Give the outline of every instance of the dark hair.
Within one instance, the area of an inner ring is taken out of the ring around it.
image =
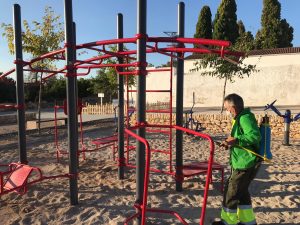
[[[238,95],[234,93],[228,95],[224,98],[224,102],[226,101],[230,104],[235,107],[238,112],[241,112],[244,108],[244,102],[241,96]]]

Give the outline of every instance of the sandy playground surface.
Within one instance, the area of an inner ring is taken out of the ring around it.
[[[117,180],[117,166],[112,160],[111,148],[99,151],[87,154],[87,160],[80,159],[80,170],[78,183],[79,191],[79,205],[73,207],[69,203],[69,183],[67,179],[45,181],[31,186],[27,194],[22,196],[15,193],[3,195],[0,200],[0,216],[2,225],[15,224],[46,224],[50,225],[63,224],[100,224],[119,225],[123,224],[125,218],[134,213],[133,205],[135,200],[135,170],[131,169],[126,170],[126,180]],[[250,190],[252,194],[258,224],[263,225],[286,224],[300,224],[300,140],[291,140],[292,146],[281,146],[281,140],[272,140],[272,148],[274,159],[272,164],[263,164],[257,177],[252,184]],[[180,193],[176,192],[174,179],[170,176],[152,173],[150,177],[149,200],[149,206],[175,210],[191,224],[198,224],[203,197],[203,192],[205,181],[205,174],[186,180],[183,185],[184,191]],[[65,157],[60,163],[56,162],[53,138],[53,130],[43,130],[42,135],[30,134],[27,138],[28,159],[31,165],[40,167],[45,175],[52,175],[68,172],[68,161]],[[217,171],[213,175],[214,182],[210,188],[207,207],[205,224],[210,224],[214,219],[219,217],[222,198],[220,191],[220,175]],[[189,162],[203,160],[208,157],[208,146],[205,141],[184,135],[184,161]],[[0,137],[0,148],[1,164],[18,161],[17,142],[17,135]],[[91,143],[91,139],[109,135],[113,132],[111,127],[101,128],[92,125],[87,127],[84,135],[86,145],[90,148],[94,147]],[[180,224],[173,217],[149,214],[146,224]],[[148,137],[152,148],[163,148],[167,142],[163,135],[153,134]],[[167,157],[157,153],[153,155],[152,166],[165,169]],[[216,149],[214,160],[228,166],[228,152]],[[64,129],[60,131],[61,146],[66,148],[67,140]],[[229,167],[226,166],[225,177],[229,176]],[[220,139],[220,135],[215,137]]]

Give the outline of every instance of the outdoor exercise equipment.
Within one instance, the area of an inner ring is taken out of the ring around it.
[[[63,155],[67,155],[69,151],[65,150],[64,150],[60,147],[58,137],[58,126],[57,121],[58,123],[58,118],[57,114],[59,109],[63,109],[64,114],[67,116],[68,114],[67,106],[67,102],[65,99],[63,102],[63,105],[57,105],[56,101],[55,100],[54,111],[54,138],[56,150],[56,157],[58,162],[59,160],[59,158]],[[79,117],[79,121],[80,139],[81,149],[78,153],[78,154],[82,153],[83,157],[84,160],[85,158],[85,156],[86,148],[83,141],[83,135],[82,116],[82,111],[83,105],[81,100],[78,100],[77,105],[77,114]]]
[[[277,100],[276,100],[271,103],[272,104],[268,104],[265,106],[265,110],[271,109],[273,111],[279,116],[283,118],[284,118],[284,136],[283,145],[289,146],[290,144],[289,140],[290,134],[290,126],[291,122],[298,121],[296,120],[300,119],[300,113],[299,113],[292,118],[291,112],[292,111],[288,109],[286,110],[284,115],[282,114],[281,113],[274,105]]]
[[[6,104],[5,104],[0,104],[0,109],[20,109],[24,107],[21,105]]]
[[[188,129],[194,130],[198,132],[204,131],[205,129],[200,122],[195,120],[193,117],[193,109],[195,105],[195,94],[193,91],[193,104],[190,110],[184,111],[185,115],[185,121],[183,125],[185,126],[182,126]]]
[[[118,39],[92,42],[84,44],[76,45],[72,12],[72,0],[65,0],[65,28],[66,38],[64,48],[59,50],[48,53],[29,61],[24,61],[22,57],[16,57],[16,69],[11,70],[1,75],[0,78],[8,75],[17,70],[17,74],[21,71],[19,76],[23,79],[23,71],[40,72],[47,74],[43,79],[44,81],[55,75],[65,75],[67,79],[68,130],[69,137],[68,141],[69,149],[69,170],[71,174],[77,174],[78,160],[77,100],[76,77],[88,75],[92,69],[107,67],[111,67],[115,68],[119,75],[119,79],[123,75],[132,75],[137,76],[137,122],[133,129],[137,130],[136,134],[136,139],[141,140],[145,140],[146,128],[153,128],[176,129],[176,171],[174,172],[176,180],[176,190],[182,190],[182,183],[184,176],[184,170],[182,148],[182,133],[187,132],[209,139],[211,152],[213,153],[214,145],[209,136],[181,127],[183,123],[183,62],[185,53],[212,54],[218,55],[225,60],[232,62],[238,62],[243,53],[226,50],[230,45],[229,41],[214,40],[184,37],[184,3],[179,3],[178,37],[152,37],[147,35],[147,25],[146,20],[147,4],[147,0],[138,0],[138,16],[137,33],[135,37],[127,38],[119,37],[119,32]],[[176,106],[176,126],[167,126],[151,125],[146,122],[146,74],[151,71],[146,69],[147,66],[146,53],[157,53],[169,56],[177,59]],[[142,213],[138,213],[134,216],[139,224],[145,223],[147,199],[142,197],[147,195],[147,188],[149,175],[150,149],[138,140],[136,146],[136,206],[142,210]],[[121,114],[119,115],[118,138],[119,142],[118,146],[119,176],[121,178],[123,168],[126,167],[123,147],[124,129],[121,124],[123,120],[122,114],[123,110],[121,104],[119,104]],[[44,59],[59,61],[65,61],[65,67],[53,70],[51,69],[33,68],[33,64]],[[70,182],[71,204],[77,204],[78,200],[77,177],[71,175]],[[205,170],[207,172],[204,199],[208,199],[207,198],[208,189],[211,178],[213,160],[213,155],[210,154],[210,158],[207,162]],[[84,50],[96,53],[96,56],[86,59],[76,59],[76,50]],[[136,50],[128,50],[124,51],[121,48],[123,44],[137,44]],[[200,224],[203,225],[204,221],[206,200],[203,203]],[[114,57],[118,59],[118,63],[114,64],[104,63],[104,60]],[[113,52],[107,50],[107,46],[118,44],[118,52]],[[122,102],[121,94],[123,87],[119,84],[119,101]],[[21,38],[20,28],[17,36]],[[21,47],[21,40],[16,46]],[[145,152],[147,152],[147,161],[145,158]],[[25,105],[22,103],[16,103],[19,105]],[[171,43],[169,47],[164,46]],[[129,130],[125,130],[129,133],[132,135]],[[185,220],[179,219],[182,223]],[[133,61],[129,63],[129,59]],[[193,47],[186,47],[189,45]],[[168,211],[161,211],[165,213]]]
[[[160,68],[148,69],[147,72],[151,72],[155,76],[157,72],[168,72],[169,78],[168,86],[162,89],[154,88],[156,89],[145,89],[145,95],[149,94],[153,95],[162,93],[168,96],[168,101],[165,108],[159,105],[155,108],[151,105],[145,108],[145,112],[155,114],[167,115],[166,123],[170,126],[172,125],[172,107],[173,107],[172,103],[173,75],[173,58],[176,56],[172,53],[168,56],[170,56],[170,68]],[[163,134],[166,139],[167,139],[165,148],[161,148],[151,149],[151,152],[162,155],[160,158],[168,157],[167,158],[168,169],[164,168],[159,169],[151,167],[151,171],[170,174],[173,174],[173,169],[172,160],[173,156],[172,147],[172,128],[163,128],[155,127],[149,128],[149,127],[144,130],[148,133],[154,133]],[[126,94],[127,92],[127,117],[131,114],[132,104],[129,100],[129,94],[137,93],[137,90],[129,89],[129,85],[126,85],[127,89]],[[128,149],[127,147],[126,154],[126,167],[136,168],[136,165],[129,162],[130,156],[130,152],[134,148]],[[129,137],[127,134],[126,140],[127,146],[131,147],[130,146],[129,141]],[[128,119],[126,126],[128,129],[131,127]],[[136,123],[135,126],[139,126]]]
[[[81,147],[78,151],[78,155],[79,157],[81,153],[84,160],[86,159],[86,153],[89,152],[93,152],[104,149],[108,147],[112,147],[113,159],[114,161],[117,148],[117,143],[118,139],[116,134],[112,136],[101,138],[99,138],[92,140],[92,144],[93,144],[97,147],[89,149],[84,143],[84,134],[83,130],[82,113],[82,109],[84,106],[81,100],[78,100],[77,109],[77,113],[79,117],[79,125],[80,139],[80,143]],[[56,154],[57,162],[61,156],[69,154],[68,153],[68,151],[61,148],[59,144],[58,135],[58,126],[57,122],[58,120],[57,113],[59,109],[63,109],[65,115],[68,115],[67,108],[67,102],[65,99],[62,106],[55,104],[54,108],[55,122],[55,130],[54,134],[55,140]]]
[[[96,149],[100,149],[110,147],[112,148],[112,155],[114,162],[116,159],[116,153],[118,153],[118,145],[119,141],[118,132],[118,123],[119,125],[117,114],[120,114],[120,111],[118,110],[119,106],[117,102],[113,100],[114,119],[114,123],[116,127],[115,129],[115,133],[112,135],[94,139],[92,142],[96,147]],[[131,126],[130,121],[131,117],[134,113],[136,111],[134,106],[127,103],[126,117],[124,122],[121,124],[126,124],[126,128],[130,128]],[[126,134],[125,134],[127,142],[126,149],[125,153],[135,149],[135,147],[129,144],[129,141]]]
[[[131,119],[131,118],[136,111],[136,110],[133,104],[128,104],[127,108],[126,109],[126,116],[124,120],[124,125],[125,123],[127,128],[128,128],[132,126],[130,121]],[[114,105],[114,101],[113,103],[114,119],[115,131],[117,134],[118,130],[118,117],[119,113],[120,113],[118,109],[119,107],[119,105]]]
[[[94,139],[92,142],[96,147],[96,149],[103,149],[109,147],[111,147],[112,151],[112,155],[114,162],[116,159],[116,153],[118,153],[118,123],[119,125],[117,114],[120,114],[118,102],[117,101],[113,101],[114,119],[114,123],[116,127],[115,129],[115,133],[112,135]],[[127,106],[126,115],[127,115],[123,124],[126,124],[126,128],[130,128],[131,127],[130,120],[131,116],[136,112],[135,108],[132,104],[128,104],[127,102]],[[135,147],[131,145],[129,145],[129,141],[127,141],[127,145],[125,145],[126,151],[123,153],[127,153],[127,151],[130,151],[135,149]],[[127,136],[125,133],[126,138],[127,140]],[[132,102],[133,104],[133,99]]]
[[[184,180],[184,178],[193,177],[197,175],[203,174],[207,172],[208,165],[207,161],[196,162],[182,166],[182,170],[183,172],[182,176],[177,176],[174,170],[173,160],[172,125],[172,84],[173,70],[172,66],[173,59],[171,56],[170,61],[170,68],[164,68],[163,71],[170,72],[170,84],[168,89],[160,90],[145,90],[146,92],[151,94],[156,93],[165,93],[169,95],[168,107],[163,109],[146,109],[146,112],[151,113],[159,114],[160,113],[169,115],[165,122],[170,126],[168,127],[162,127],[157,124],[152,124],[146,128],[147,133],[157,133],[161,135],[160,138],[162,138],[162,135],[167,136],[167,139],[165,143],[168,147],[158,149],[150,148],[151,153],[159,154],[161,155],[160,159],[162,160],[164,155],[168,155],[168,169],[162,167],[158,168],[151,166],[149,171],[153,172],[167,174],[173,176],[177,181],[182,183]],[[218,163],[213,161],[212,168],[213,171],[217,171],[221,173],[221,184],[220,191],[223,192],[224,180],[224,166]],[[197,121],[194,120],[191,115],[189,122],[185,123],[189,126],[184,128],[195,130],[197,132],[205,130],[200,128],[201,124]],[[126,166],[132,168],[136,168],[136,165],[129,162],[130,157],[129,156],[130,151],[134,149],[132,148],[126,150],[127,154],[126,159]],[[192,108],[187,112],[193,114],[193,108],[195,104],[195,98],[193,93],[193,104]],[[136,90],[127,90],[127,99],[129,99],[128,93],[136,92]],[[127,129],[137,129],[136,126],[131,127],[127,125]],[[127,135],[127,144],[129,147],[129,140],[130,136]],[[162,71],[161,70],[157,70],[153,69],[152,72]],[[128,101],[127,105],[128,109],[129,107]],[[188,125],[192,123],[192,127]],[[196,125],[196,129],[194,129],[194,125]],[[190,134],[188,131],[186,134]],[[211,180],[212,183],[212,177]]]
[[[142,204],[136,202],[134,206],[137,210],[136,213],[125,220],[126,225],[132,220],[136,218],[141,217],[141,224],[144,225],[146,224],[146,213],[149,212],[168,214],[175,216],[182,224],[189,225],[179,214],[174,211],[162,209],[156,209],[147,207],[148,199],[148,191],[150,171],[151,151],[149,143],[145,138],[142,138],[130,130],[126,129],[125,128],[125,132],[136,139],[140,142],[144,144],[146,151],[146,157],[144,177],[143,193],[142,200]],[[204,223],[208,193],[209,188],[210,178],[212,174],[212,168],[214,152],[214,143],[212,139],[209,135],[204,134],[178,126],[171,126],[171,127],[162,125],[161,127],[168,127],[172,129],[179,130],[190,133],[192,135],[200,137],[208,141],[210,146],[210,155],[209,153],[207,168],[198,167],[197,165],[190,165],[189,168],[187,166],[185,169],[202,171],[202,173],[206,173],[207,177],[205,185],[202,207],[200,216],[200,220],[199,224],[203,225]],[[147,126],[152,126],[148,125],[144,125]]]
[[[72,174],[63,174],[51,176],[47,176],[43,175],[41,169],[37,167],[33,167],[25,164],[13,162],[9,164],[0,164],[0,196],[6,194],[10,192],[15,192],[22,195],[26,193],[30,185],[46,180],[61,178],[69,178],[78,175]],[[9,105],[1,104],[0,107],[2,109],[17,109],[24,108],[23,106],[13,105]]]
[[[67,79],[67,97],[68,107],[67,105],[68,113],[68,135],[69,157],[69,172],[70,176],[66,176],[69,178],[70,198],[70,203],[74,205],[78,204],[77,170],[78,168],[78,142],[77,117],[77,108],[76,104],[77,100],[76,91],[76,80],[74,74],[74,69],[73,67],[75,55],[74,47],[74,36],[72,12],[72,0],[64,0],[65,8],[65,28],[66,38],[65,43],[68,43],[61,53],[65,56],[60,60],[65,60],[66,64],[65,73],[68,74]],[[14,16],[13,20],[15,54],[15,68],[0,76],[0,79],[16,71],[16,83],[17,107],[18,126],[19,160],[22,165],[27,164],[26,136],[25,119],[25,114],[24,83],[23,73],[26,62],[23,61],[22,47],[21,22],[21,16],[20,7],[18,4],[14,4],[13,10]],[[24,184],[28,181],[28,177],[33,170],[37,172],[37,169],[31,169],[25,166],[16,166],[17,170],[14,170],[10,173],[6,171],[3,175],[9,175],[8,182],[6,182],[2,189],[6,188],[11,191],[13,189],[7,186],[11,179],[20,181],[17,186],[17,189],[23,189],[25,188]],[[37,182],[43,178],[39,177]],[[21,174],[17,172],[21,170]],[[33,69],[31,65],[29,67]]]
[[[52,176],[47,176],[43,175],[41,169],[37,167],[33,167],[25,164],[17,163],[11,163],[7,165],[0,165],[1,168],[5,168],[5,171],[1,170],[0,173],[0,196],[6,194],[10,192],[15,192],[22,195],[26,193],[30,185],[46,180],[61,178],[69,178],[77,175],[69,174],[64,174]]]

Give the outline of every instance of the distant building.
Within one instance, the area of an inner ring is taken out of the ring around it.
[[[236,78],[234,83],[227,83],[226,93],[239,93],[244,99],[247,106],[263,106],[277,99],[277,105],[300,105],[300,47],[270,49],[250,51],[248,58],[244,60],[244,64],[255,64],[258,71],[251,74],[249,78],[240,79]],[[184,71],[184,107],[191,107],[193,92],[195,92],[196,102],[196,107],[219,106],[221,105],[224,80],[200,75],[200,72],[190,72],[194,67],[194,62],[200,58],[196,55],[192,55],[185,58]],[[169,72],[155,73],[147,74],[147,89],[165,89],[169,88],[170,80]],[[166,93],[147,93],[147,102],[168,101],[169,97]],[[173,103],[175,103],[176,91],[176,70],[174,70],[173,81]]]

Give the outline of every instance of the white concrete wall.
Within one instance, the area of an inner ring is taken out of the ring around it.
[[[234,83],[228,83],[226,93],[237,93],[243,97],[246,105],[251,106],[263,106],[277,99],[276,105],[300,105],[300,54],[283,54],[279,55],[252,56],[245,59],[245,64],[255,64],[258,71],[243,79],[236,78]],[[192,104],[192,93],[195,92],[196,102],[196,107],[220,106],[222,99],[222,94],[224,81],[217,78],[200,76],[200,72],[191,72],[194,62],[193,60],[185,60],[184,97],[184,107],[190,107]],[[147,74],[147,89],[162,89],[169,88],[169,79],[170,77],[168,72],[157,72]],[[168,94],[163,94],[147,93],[147,102],[168,101]],[[175,107],[176,85],[176,71],[174,71],[173,80],[173,104]]]

